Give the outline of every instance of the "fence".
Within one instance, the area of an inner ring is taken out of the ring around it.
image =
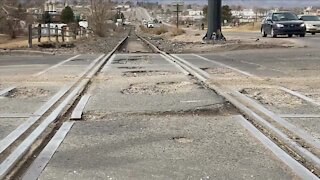
[[[51,27],[49,23],[44,25],[40,24],[36,27],[32,27],[31,23],[28,27],[28,47],[32,49],[33,43],[33,39],[38,39],[39,44],[41,42],[42,37],[47,37],[49,42],[54,42],[54,41],[58,43],[61,41],[62,42],[70,42],[80,36],[80,38],[84,37],[88,37],[91,32],[88,30],[81,27],[73,28],[71,28],[67,26],[63,26],[59,28],[57,24],[53,27]],[[59,40],[59,36],[60,38],[61,36],[60,41]]]

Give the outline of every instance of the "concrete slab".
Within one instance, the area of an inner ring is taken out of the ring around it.
[[[0,140],[4,139],[7,135],[8,135],[21,124],[27,120],[27,118],[0,118]]]
[[[132,115],[126,116],[120,115],[106,118],[101,121],[77,122],[41,175],[39,179],[292,179],[297,178],[286,165],[281,162],[246,130],[234,117],[224,116],[216,117],[201,115],[159,115],[155,116],[141,115]]]

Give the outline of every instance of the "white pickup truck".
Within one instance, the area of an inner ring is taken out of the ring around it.
[[[150,22],[148,22],[147,27],[150,28],[154,28],[154,23]]]

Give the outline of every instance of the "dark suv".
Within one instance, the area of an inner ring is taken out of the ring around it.
[[[306,26],[303,21],[300,20],[296,14],[289,12],[272,12],[274,13],[269,13],[265,19],[263,21],[261,27],[261,32],[263,37],[267,37],[267,35],[271,35],[272,37],[276,37],[279,35],[288,35],[290,38],[294,35],[299,35],[300,37],[304,37],[306,33]]]

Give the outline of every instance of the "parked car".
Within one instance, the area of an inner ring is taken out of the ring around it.
[[[311,15],[300,15],[299,18],[304,21],[304,22],[306,25],[306,29],[307,33],[311,33],[313,35],[317,34],[315,33],[320,33],[320,18],[319,16]]]
[[[265,19],[263,21],[261,27],[261,32],[263,37],[267,37],[267,35],[271,35],[272,37],[276,37],[279,35],[287,35],[291,38],[294,34],[301,37],[305,37],[306,31],[306,27],[305,23],[301,20],[299,18],[297,15],[291,12],[272,12],[274,13],[269,13]]]

